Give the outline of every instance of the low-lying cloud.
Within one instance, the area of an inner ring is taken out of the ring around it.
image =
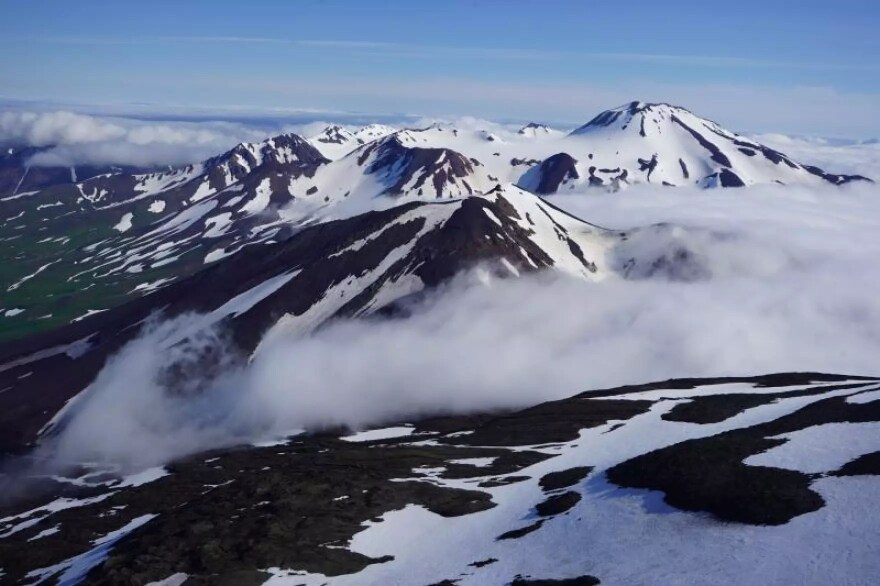
[[[76,402],[61,433],[47,446],[61,461],[100,459],[137,465],[153,464],[201,449],[329,426],[358,428],[430,414],[519,407],[591,389],[677,377],[735,375],[801,370],[880,375],[880,263],[880,190],[872,187],[858,190],[815,190],[772,188],[703,192],[639,187],[620,193],[556,197],[554,202],[601,224],[628,229],[642,225],[613,255],[620,267],[628,267],[630,279],[588,283],[551,273],[488,283],[466,274],[420,301],[407,319],[342,321],[303,338],[274,332],[245,367],[228,358],[221,333],[209,331],[184,348],[167,349],[162,341],[187,323],[172,322],[151,326],[107,365],[88,395]],[[194,377],[186,387],[169,383],[169,364],[188,364],[187,356],[207,354],[220,375]]]
[[[755,140],[784,152],[799,162],[814,165],[837,173],[860,174],[876,180],[880,180],[880,143],[875,139],[864,141],[802,137],[795,137],[777,134],[755,135]]]
[[[109,165],[145,167],[190,164],[218,155],[242,142],[259,142],[281,133],[293,132],[307,138],[315,136],[332,123],[324,120],[326,113],[300,113],[295,116],[287,116],[279,113],[277,119],[270,116],[236,118],[233,112],[218,112],[216,120],[195,119],[191,121],[143,119],[121,116],[87,114],[65,110],[53,111],[32,111],[11,110],[0,112],[0,146],[41,147],[45,148],[27,162],[37,166]],[[354,131],[373,121],[373,117],[339,112],[335,114],[342,126]],[[377,118],[397,125],[412,122],[411,118],[380,116]]]
[[[33,156],[29,163],[38,166],[107,165],[130,165],[143,167],[192,163],[218,154],[240,142],[262,140],[272,133],[270,129],[253,127],[238,123],[219,121],[183,122],[155,122],[116,117],[101,117],[67,111],[44,112],[8,111],[0,113],[0,144],[20,145],[51,148]]]

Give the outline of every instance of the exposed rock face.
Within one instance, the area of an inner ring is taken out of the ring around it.
[[[521,135],[534,137],[535,136],[548,135],[553,133],[553,130],[546,125],[533,122],[532,121],[518,130],[517,133]]]
[[[479,164],[450,149],[413,147],[406,146],[396,135],[370,145],[358,153],[358,163],[365,167],[368,174],[381,176],[389,186],[385,192],[394,195],[412,193],[440,198],[474,194],[479,186],[471,184]]]
[[[198,164],[173,169],[169,171],[142,175],[119,174],[100,177],[83,182],[80,188],[82,196],[98,208],[113,206],[149,195],[160,197],[176,205],[177,209],[195,201],[199,201],[245,180],[256,184],[266,178],[282,176],[286,179],[295,179],[303,175],[312,176],[316,168],[329,162],[321,153],[305,140],[294,134],[283,134],[258,143],[242,143],[227,152]]]
[[[353,142],[364,143],[358,140],[353,133],[337,125],[331,125],[326,128],[318,135],[313,139],[321,143],[328,144],[345,144]]]
[[[537,181],[534,187],[535,193],[542,194],[551,194],[557,192],[561,185],[569,183],[580,178],[579,174],[576,167],[577,161],[572,157],[566,153],[559,153],[545,160],[534,170]]]
[[[87,386],[110,355],[139,333],[138,325],[156,310],[169,318],[189,312],[212,313],[214,321],[221,324],[243,356],[252,352],[268,329],[286,315],[315,327],[332,317],[365,315],[420,289],[436,286],[463,270],[485,262],[501,274],[524,273],[551,267],[590,280],[600,270],[606,244],[618,237],[560,212],[531,194],[500,187],[488,195],[441,203],[422,204],[415,202],[338,221],[328,222],[275,238],[283,241],[248,249],[194,275],[131,302],[42,335],[0,345],[0,383],[6,391],[0,395],[0,451],[18,451],[33,440],[36,433],[69,398]],[[83,352],[74,359],[65,349],[45,356],[40,352],[50,348],[67,348],[76,343],[83,343]],[[241,300],[233,307],[226,303],[233,299]],[[548,242],[564,246],[548,248]],[[33,376],[18,378],[33,370]]]

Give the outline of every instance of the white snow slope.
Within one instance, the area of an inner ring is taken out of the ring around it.
[[[424,585],[449,580],[461,585],[510,584],[516,576],[557,580],[587,575],[596,576],[604,586],[646,586],[660,584],[871,585],[880,571],[880,535],[873,510],[880,493],[880,480],[875,476],[829,477],[816,480],[812,486],[827,502],[823,508],[777,526],[755,526],[721,522],[703,513],[684,512],[662,503],[663,493],[619,488],[606,480],[604,471],[631,458],[690,439],[701,438],[778,419],[818,400],[860,393],[865,389],[829,390],[816,396],[781,399],[740,413],[720,423],[700,425],[661,419],[672,408],[694,397],[730,393],[760,393],[769,391],[738,383],[700,387],[690,390],[660,390],[604,398],[657,401],[646,414],[582,431],[576,440],[536,448],[556,456],[507,476],[531,476],[530,480],[483,490],[490,492],[497,506],[486,511],[447,519],[414,504],[386,514],[353,537],[347,548],[372,557],[393,556],[393,560],[371,565],[357,574],[333,577],[275,568],[265,586],[320,585]],[[761,464],[827,471],[880,447],[880,438],[848,446],[849,431],[819,435],[825,450],[836,450],[845,456],[829,466],[816,468],[805,438],[818,433],[822,426],[795,433],[783,461],[772,455],[779,447],[759,457]],[[575,490],[582,499],[564,514],[548,517],[539,529],[517,539],[496,539],[504,532],[529,525],[540,519],[533,507],[548,496],[537,483],[543,475],[582,466],[594,467],[586,479],[565,490]],[[410,479],[442,486],[474,489],[483,478],[446,479],[442,469],[414,469]],[[426,438],[414,436],[410,444],[424,443]],[[477,568],[474,561],[497,560]],[[795,391],[803,386],[769,390]],[[847,424],[855,428],[872,424]]]

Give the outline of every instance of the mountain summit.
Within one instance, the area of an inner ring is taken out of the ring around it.
[[[572,145],[564,152],[575,159],[567,164],[566,173],[560,173],[558,160],[550,157],[520,185],[544,193],[550,193],[583,185],[616,189],[634,183],[650,183],[670,186],[735,187],[769,183],[815,185],[828,184],[839,185],[867,179],[859,175],[839,175],[826,172],[816,167],[799,163],[783,153],[725,129],[714,122],[701,118],[684,108],[663,103],[634,102],[602,112],[587,123],[571,132]]]

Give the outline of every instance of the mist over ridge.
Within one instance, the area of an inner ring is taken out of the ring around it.
[[[880,284],[880,271],[874,261],[880,251],[872,236],[880,225],[880,191],[874,185],[837,189],[754,188],[713,192],[637,187],[610,197],[554,196],[549,201],[605,226],[633,229],[629,239],[610,252],[610,262],[632,267],[627,279],[589,283],[554,274],[498,279],[479,269],[462,275],[409,306],[406,318],[341,320],[306,335],[270,331],[247,365],[232,362],[204,381],[195,376],[192,393],[172,394],[161,383],[164,371],[194,347],[167,348],[161,341],[195,317],[154,325],[111,360],[91,389],[81,398],[58,436],[48,442],[63,460],[94,458],[143,466],[210,447],[329,427],[361,428],[441,413],[464,413],[521,407],[587,390],[682,376],[719,376],[805,370],[880,375],[875,359],[880,346],[880,304],[873,292]],[[195,347],[207,342],[223,356],[223,330],[193,337]]]

